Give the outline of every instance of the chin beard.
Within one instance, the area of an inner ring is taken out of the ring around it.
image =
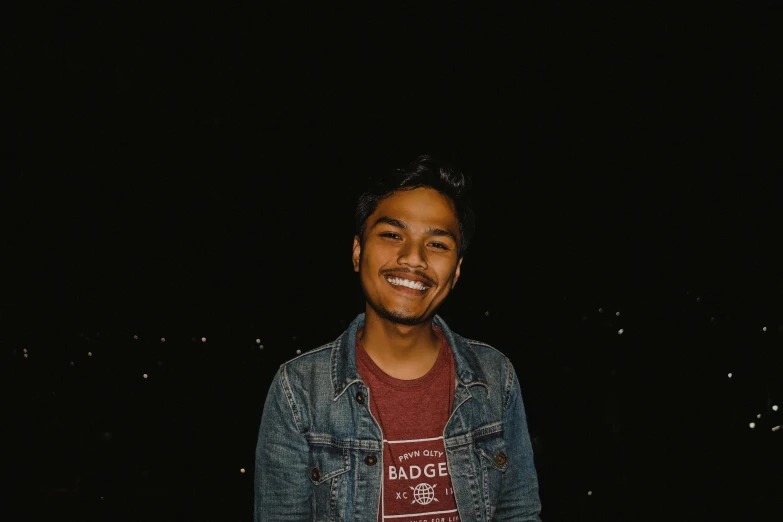
[[[376,306],[372,303],[368,301],[368,302],[375,312],[382,318],[392,323],[400,325],[411,326],[419,325],[429,320],[431,316],[425,314],[417,316],[398,311],[389,310],[381,306]]]

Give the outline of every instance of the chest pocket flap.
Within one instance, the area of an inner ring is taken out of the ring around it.
[[[508,468],[508,454],[505,440],[501,429],[492,433],[485,434],[475,439],[475,448],[478,454],[493,468],[501,472],[505,472]]]
[[[350,458],[347,449],[342,449],[338,447],[330,445],[310,445],[310,479],[314,485],[319,485],[329,480],[350,470]]]

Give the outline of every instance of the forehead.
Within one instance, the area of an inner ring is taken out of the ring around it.
[[[424,226],[431,227],[436,226],[450,231],[456,235],[459,226],[453,201],[448,197],[433,189],[421,187],[414,189],[398,191],[380,201],[377,208],[370,217],[368,224],[372,225],[378,217],[388,217],[404,221],[410,226]]]

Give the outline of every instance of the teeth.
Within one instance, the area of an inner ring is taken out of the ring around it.
[[[427,287],[421,283],[407,280],[402,278],[394,277],[390,277],[386,279],[392,284],[399,286],[404,286],[412,289],[421,290],[425,290]]]

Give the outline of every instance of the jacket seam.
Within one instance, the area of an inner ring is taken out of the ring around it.
[[[324,434],[317,434],[310,433],[306,437],[310,444],[319,445],[325,445],[343,449],[352,449],[378,451],[382,449],[383,443],[376,440],[340,440],[330,435]]]
[[[505,357],[505,354],[496,348],[491,345],[484,342],[466,338],[463,337],[463,340],[467,343],[471,345],[480,346],[491,349],[492,350],[496,352],[500,355],[504,357]]]
[[[286,366],[295,361],[299,359],[316,353],[322,351],[326,349],[331,349],[331,344],[333,343],[329,343],[307,351],[281,364],[280,367]]]
[[[281,368],[281,377],[280,384],[287,401],[292,414],[293,419],[297,429],[300,433],[304,433],[300,418],[299,410],[292,392],[287,372],[287,368],[284,364]]]
[[[510,361],[506,360],[506,380],[504,392],[503,405],[503,411],[504,415],[507,412],[510,402],[515,377],[515,373],[512,365]]]
[[[452,449],[471,444],[485,436],[497,433],[500,433],[504,431],[504,425],[502,421],[500,422],[495,422],[478,428],[465,434],[452,436],[444,439],[444,444],[447,449]]]

